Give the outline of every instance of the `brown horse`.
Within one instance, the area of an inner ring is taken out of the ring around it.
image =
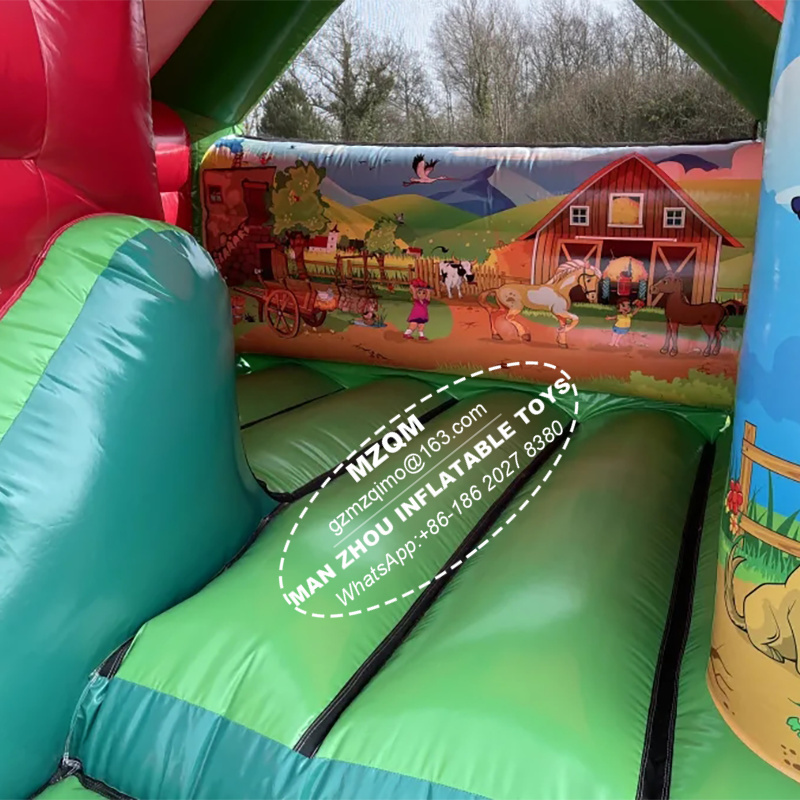
[[[703,356],[719,355],[721,346],[722,334],[727,330],[723,324],[727,316],[727,311],[722,304],[715,302],[696,304],[690,303],[684,294],[682,279],[671,272],[651,287],[651,294],[666,293],[665,313],[667,325],[666,340],[660,352],[674,357],[678,352],[678,334],[680,325],[696,326],[700,324],[707,336],[707,344]]]

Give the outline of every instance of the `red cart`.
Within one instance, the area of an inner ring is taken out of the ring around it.
[[[301,320],[313,328],[319,327],[325,322],[327,311],[315,307],[316,290],[311,282],[290,278],[284,278],[280,280],[264,280],[260,272],[256,272],[261,287],[233,287],[233,291],[258,300],[258,316],[260,322],[267,322],[281,338],[293,338],[299,333]]]

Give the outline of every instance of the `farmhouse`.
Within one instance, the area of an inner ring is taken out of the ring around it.
[[[709,302],[715,299],[720,253],[723,246],[742,247],[741,243],[719,225],[664,172],[642,155],[633,153],[611,163],[593,175],[565,198],[519,240],[533,243],[531,265],[531,283],[545,283],[560,264],[569,259],[581,258],[604,270],[611,260],[629,256],[643,263],[648,273],[648,304],[662,304],[661,296],[651,296],[649,288],[670,270],[682,276],[686,296],[694,303]]]
[[[210,168],[202,171],[203,211],[203,241],[221,272],[230,285],[238,285],[254,277],[256,269],[260,269],[264,276],[271,279],[286,273],[286,257],[283,249],[272,233],[271,216],[267,207],[268,192],[274,181],[276,168],[269,166],[245,169],[226,169]]]
[[[335,253],[337,248],[338,243],[340,236],[338,225],[335,225],[328,233],[310,238],[308,245],[308,251],[311,253]]]

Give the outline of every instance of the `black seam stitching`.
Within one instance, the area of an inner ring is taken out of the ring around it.
[[[417,625],[455,574],[448,566],[466,554],[502,514],[509,501],[520,489],[555,453],[567,438],[574,434],[574,430],[566,430],[535,457],[521,474],[511,483],[463,538],[436,574],[445,569],[447,573],[443,578],[431,582],[421,593],[412,605],[352,675],[301,736],[293,748],[297,752],[307,757],[313,757],[340,716],[364,689]]]
[[[328,393],[313,397],[267,415],[240,425],[240,430],[245,430],[255,425],[278,417],[284,414],[320,400],[322,400],[344,391],[346,387],[341,386],[338,388],[334,389]]]
[[[271,491],[264,480],[255,476],[257,481],[271,498],[281,503],[287,504],[298,501],[310,493],[320,488],[329,476],[332,480],[344,473],[341,469],[335,474],[334,467],[312,479],[302,486],[291,492],[279,492]],[[459,401],[455,398],[449,396],[444,402],[419,417],[421,424],[425,424],[453,406]],[[365,453],[368,448],[374,445],[374,442],[356,452],[349,461],[356,460]]]
[[[135,800],[131,796],[120,792],[102,781],[89,776],[81,769],[74,774],[85,789],[100,795],[108,800]]]
[[[664,800],[669,796],[681,667],[691,625],[697,569],[706,507],[714,468],[715,444],[707,443],[704,447],[697,469],[694,485],[687,509],[669,605],[654,675],[646,724],[636,795],[637,800]]]

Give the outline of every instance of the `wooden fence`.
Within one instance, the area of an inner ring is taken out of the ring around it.
[[[746,284],[742,287],[726,287],[718,286],[716,290],[718,302],[724,302],[731,299],[738,300],[745,305],[748,305],[750,284]],[[721,295],[725,295],[724,300],[719,299]]]
[[[783,459],[766,452],[756,446],[756,426],[745,421],[742,449],[742,463],[740,480],[742,494],[746,505],[749,497],[753,464],[757,464],[774,473],[788,478],[794,481],[800,482],[800,465]],[[739,524],[742,530],[771,546],[800,558],[800,542],[778,533],[762,525],[743,513]]]
[[[472,283],[464,282],[461,288],[462,295],[469,296],[476,296],[487,290],[496,288],[507,281],[507,276],[494,270],[477,267],[474,270],[475,279]],[[425,258],[415,260],[415,277],[425,279],[434,290],[435,295],[439,297],[446,296],[447,292],[441,277],[437,259]]]
[[[336,264],[310,259],[305,260],[307,272],[310,278],[317,278],[346,280],[350,278],[358,283],[364,282],[364,272],[366,267],[368,282],[380,286],[408,287],[413,279],[418,278],[424,279],[433,289],[436,297],[446,296],[447,292],[441,277],[438,259],[428,258],[417,258],[411,266],[384,266],[382,277],[379,264],[372,258],[367,258],[362,254],[355,256],[337,256]],[[508,280],[507,276],[494,270],[477,267],[474,272],[475,278],[472,283],[464,282],[461,288],[462,296],[476,296],[483,292],[501,285]]]

